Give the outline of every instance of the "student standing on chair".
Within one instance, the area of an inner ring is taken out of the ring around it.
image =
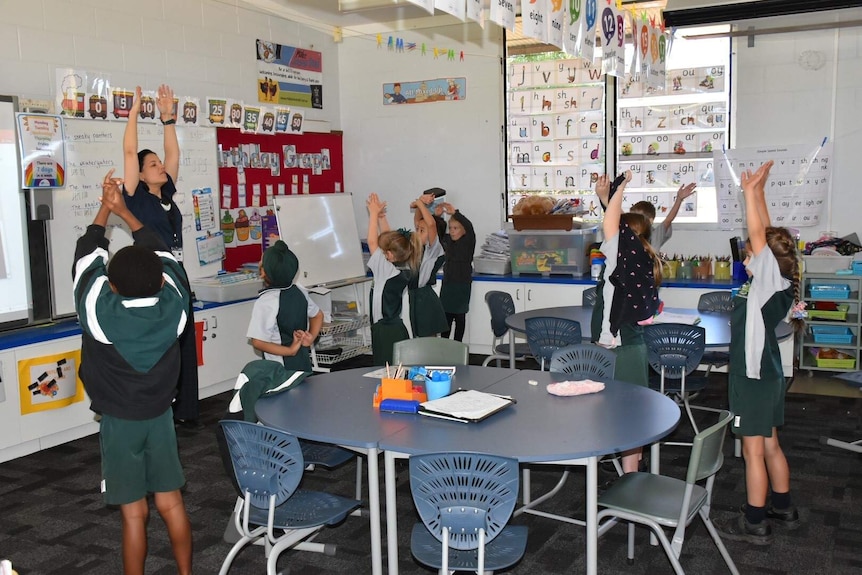
[[[448,233],[442,236],[442,242],[445,254],[445,258],[440,296],[446,316],[447,326],[441,337],[448,338],[451,327],[454,321],[454,340],[463,341],[466,325],[466,315],[469,310],[472,282],[472,265],[476,242],[476,238],[472,222],[449,203],[443,203],[436,209],[440,212],[434,216],[440,216],[444,213],[449,215],[448,226]]]
[[[393,360],[393,345],[398,341],[409,339],[409,334],[401,318],[403,293],[412,274],[418,273],[421,248],[418,235],[405,230],[391,231],[386,215],[386,203],[381,201],[377,194],[371,193],[366,201],[369,217],[367,241],[371,255],[367,266],[372,273],[373,281],[370,306],[373,360],[375,365],[382,365]]]
[[[638,213],[646,217],[651,225],[650,242],[653,247],[658,251],[671,237],[673,232],[672,223],[678,213],[684,199],[688,198],[695,193],[696,182],[680,186],[676,195],[674,203],[662,222],[658,224],[653,223],[656,216],[656,207],[649,201],[645,200],[637,202],[631,206],[630,212]]]
[[[607,206],[603,221],[603,241],[600,249],[607,259],[599,280],[591,324],[592,340],[602,346],[614,349],[617,355],[615,379],[648,387],[648,365],[646,345],[643,338],[643,324],[650,321],[659,308],[658,289],[662,278],[660,260],[648,241],[650,230],[648,219],[639,214],[622,212],[622,197],[625,186],[631,179],[631,171],[611,183],[607,175],[601,176],[596,185],[596,191],[603,205]],[[642,447],[624,452],[622,459],[623,472],[637,472],[642,455]]]
[[[410,208],[414,210],[414,219],[415,235],[418,236],[422,252],[418,272],[411,277],[408,286],[409,313],[413,337],[436,336],[447,329],[446,314],[440,299],[434,289],[437,273],[444,263],[444,250],[439,237],[437,222],[427,207],[434,201],[434,194],[424,194],[410,204]]]
[[[731,338],[728,386],[729,406],[734,415],[732,431],[742,437],[747,502],[741,514],[717,528],[725,538],[765,546],[773,541],[771,524],[791,529],[799,526],[798,512],[791,500],[789,466],[778,439],[777,428],[784,424],[785,381],[775,329],[779,322],[789,319],[797,330],[802,328],[805,307],[799,304],[799,269],[795,241],[785,227],[771,227],[764,190],[773,162],[769,160],[755,172],[746,171],[741,174],[741,185],[745,199],[749,251],[744,262],[750,278],[734,299],[734,307],[731,317]]]
[[[120,506],[122,518],[122,550],[125,575],[143,575],[147,551],[148,493],[154,493],[155,506],[166,524],[179,575],[190,575],[192,566],[192,541],[191,528],[180,489],[186,482],[179,459],[171,409],[181,359],[177,338],[191,318],[186,314],[190,298],[182,268],[162,243],[158,235],[142,225],[126,206],[119,186],[123,181],[112,179],[113,169],[103,179],[101,204],[93,222],[77,242],[73,275],[75,305],[82,331],[81,365],[79,375],[91,400],[91,409],[100,415],[100,437],[102,468],[102,491],[105,503]],[[136,244],[122,249],[108,261],[105,227],[111,211],[121,218],[132,231]]]
[[[154,151],[147,149],[138,150],[137,123],[141,108],[141,87],[137,86],[125,129],[123,142],[124,162],[124,195],[126,204],[137,219],[160,236],[164,243],[181,263],[183,250],[182,233],[182,214],[173,199],[179,170],[180,152],[177,138],[174,93],[170,87],[164,84],[159,86],[156,101],[164,131],[164,163]],[[174,419],[180,425],[193,429],[200,427],[199,423],[197,353],[193,309],[190,301],[188,310],[189,320],[180,339],[182,361],[178,376],[178,391],[174,405]],[[189,284],[185,273],[182,280]]]
[[[299,269],[298,259],[284,241],[280,240],[263,252],[259,270],[266,287],[259,295],[254,305],[247,335],[255,349],[262,352],[264,358],[280,362],[289,370],[312,371],[310,350],[323,324],[323,313],[308,295],[306,289],[294,282]]]

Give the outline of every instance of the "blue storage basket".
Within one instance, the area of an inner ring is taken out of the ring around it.
[[[812,298],[831,299],[849,299],[850,293],[850,288],[848,284],[811,284],[810,289],[810,294]]]
[[[852,264],[851,269],[853,274],[856,275],[862,275],[862,261],[853,261]]]
[[[838,326],[811,326],[811,332],[816,343],[841,344],[852,344],[854,336],[850,328]]]

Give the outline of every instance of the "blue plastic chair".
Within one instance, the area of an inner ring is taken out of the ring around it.
[[[699,299],[697,308],[699,312],[707,313],[714,312],[733,312],[733,303],[730,291],[726,290],[719,290],[702,294]],[[705,375],[708,376],[712,368],[719,368],[728,365],[730,361],[729,352],[726,348],[721,349],[705,351],[700,363],[707,366]]]
[[[667,323],[647,325],[644,330],[644,338],[647,350],[647,359],[651,367],[659,376],[658,380],[650,379],[650,387],[670,396],[679,404],[683,404],[695,434],[700,433],[692,412],[693,406],[689,403],[692,396],[706,387],[708,380],[703,376],[695,377],[691,376],[701,362],[705,347],[705,328],[695,325]],[[693,409],[718,412],[718,409],[697,406]],[[665,442],[669,445],[692,445],[688,442]]]
[[[326,525],[336,525],[360,505],[358,501],[324,493],[297,489],[302,477],[305,465],[298,439],[288,433],[261,425],[237,420],[225,420],[220,422],[230,454],[236,480],[242,493],[234,511],[235,525],[242,538],[232,547],[221,567],[219,575],[227,575],[235,557],[243,547],[256,541],[263,541],[266,550],[268,575],[275,575],[278,556],[283,550],[294,547],[331,553],[333,549],[317,544],[304,544],[304,540],[314,535]]]
[[[532,354],[540,363],[540,369],[545,370],[545,364],[550,362],[553,352],[559,349],[582,341],[581,327],[579,322],[572,320],[554,317],[534,317],[525,319],[526,336]]]
[[[415,524],[411,537],[411,550],[417,560],[444,573],[467,570],[479,573],[504,569],[518,562],[526,550],[527,526],[506,526],[515,507],[519,488],[517,459],[472,453],[435,453],[415,456],[409,459],[411,493],[422,523]]]
[[[613,378],[615,373],[616,355],[613,351],[594,344],[586,344],[580,343],[558,349],[552,353],[549,366],[549,371],[585,377]]]
[[[508,360],[510,356],[510,346],[509,341],[504,339],[507,333],[509,338],[514,337],[505,322],[506,318],[515,313],[515,308],[512,296],[508,292],[492,290],[485,294],[485,300],[491,314],[491,326],[494,337],[492,347],[494,352],[483,361],[482,366],[486,366],[492,361],[496,360],[497,367],[501,366],[501,360]],[[515,361],[522,361],[530,356],[530,346],[526,343],[515,343]]]

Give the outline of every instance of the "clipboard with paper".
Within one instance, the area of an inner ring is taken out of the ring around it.
[[[420,404],[418,413],[425,416],[451,420],[466,423],[482,421],[488,417],[516,403],[515,399],[509,396],[503,396],[475,390],[465,390],[461,389],[441,398]]]

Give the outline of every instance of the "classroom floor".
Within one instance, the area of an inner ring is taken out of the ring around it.
[[[862,487],[862,456],[820,444],[821,435],[850,440],[862,437],[862,398],[856,388],[853,396],[817,395],[800,389],[817,381],[817,390],[839,389],[825,373],[808,380],[805,373],[799,375],[786,399],[786,424],[779,435],[791,468],[793,496],[804,523],[796,532],[777,532],[773,545],[761,548],[726,542],[740,573],[771,575],[810,574],[862,574]],[[98,436],[91,436],[0,465],[0,557],[10,558],[20,575],[115,575],[121,572],[119,511],[103,506],[99,492],[100,460]],[[203,431],[178,430],[180,453],[187,479],[184,497],[194,530],[195,574],[216,574],[230,547],[221,539],[235,499],[216,447],[214,430],[230,399],[229,392],[201,401]],[[584,529],[543,518],[519,516],[512,522],[529,526],[529,540],[525,558],[506,573],[521,574],[583,574]],[[349,516],[343,524],[323,531],[317,540],[338,545],[336,556],[286,551],[279,560],[279,571],[294,574],[350,573],[356,575],[370,574],[369,527],[365,518]],[[673,572],[660,548],[649,547],[646,531],[638,529],[635,564],[626,564],[626,529],[617,526],[599,541],[598,572],[642,575]],[[744,462],[732,456],[732,441],[725,442],[725,463],[716,480],[712,517],[719,519],[733,516],[745,498]],[[728,573],[704,527],[695,519],[687,535],[680,562],[689,574]],[[399,463],[397,485],[400,571],[406,575],[431,574],[411,558],[408,535],[416,517],[410,495],[406,465]],[[176,574],[164,525],[152,507],[147,574]],[[349,463],[333,471],[319,469],[305,475],[303,487],[348,495],[354,491],[355,466]],[[576,468],[563,491],[544,505],[547,511],[583,515],[583,468]],[[688,461],[688,448],[666,446],[661,449],[662,473],[682,478]],[[231,574],[265,573],[264,550],[255,546],[240,552]],[[696,403],[718,407],[726,406],[726,376],[713,373],[710,385]],[[534,494],[558,480],[559,470],[540,467],[532,473]],[[685,416],[672,438],[685,440],[692,435]],[[602,469],[599,481],[612,482],[614,475]],[[359,357],[349,367],[365,366],[370,360]],[[480,364],[483,356],[471,356],[471,363]]]

